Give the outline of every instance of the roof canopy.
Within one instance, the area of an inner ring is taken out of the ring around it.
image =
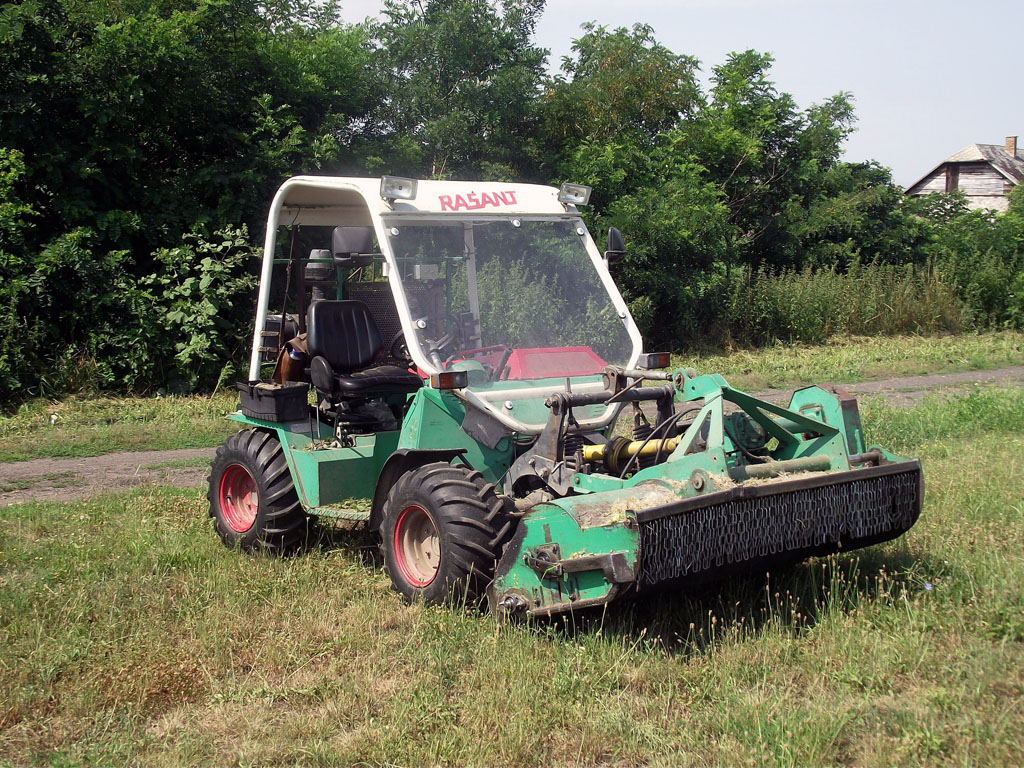
[[[326,176],[300,176],[287,180],[278,191],[281,224],[371,226],[373,217],[391,213],[484,214],[555,214],[576,213],[575,208],[558,202],[558,188],[539,185],[493,182],[442,181],[430,180],[418,181],[415,199],[389,202],[380,197],[381,178],[330,177]]]

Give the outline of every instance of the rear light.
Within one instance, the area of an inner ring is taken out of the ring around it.
[[[468,384],[468,371],[449,371],[430,375],[430,383],[432,388],[440,390],[448,390],[465,388]]]
[[[644,370],[654,370],[668,368],[670,365],[670,353],[643,353],[639,358],[637,362],[637,368]]]

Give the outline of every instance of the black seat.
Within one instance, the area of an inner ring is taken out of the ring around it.
[[[422,379],[415,374],[396,366],[379,366],[367,368],[380,354],[384,343],[379,329],[366,305],[359,301],[321,301],[312,302],[307,313],[307,345],[311,358],[310,377],[316,389],[331,400],[414,392],[422,386]]]

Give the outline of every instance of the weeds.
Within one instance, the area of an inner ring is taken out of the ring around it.
[[[947,332],[956,333],[973,327],[970,308],[959,298],[955,282],[943,278],[939,270],[931,266],[898,265],[877,263],[862,265],[855,263],[844,273],[835,268],[815,270],[809,267],[800,272],[786,271],[776,274],[764,271],[747,273],[747,280],[736,282],[727,306],[730,336],[743,343],[762,344],[778,340],[822,343],[836,335],[882,335]]]

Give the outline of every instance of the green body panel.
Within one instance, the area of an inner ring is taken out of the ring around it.
[[[841,400],[835,395],[817,386],[809,386],[794,392],[789,405],[789,410],[802,413],[842,429],[847,443],[847,453],[852,454],[863,453],[865,449],[863,432],[855,399]]]
[[[411,404],[403,422],[397,448],[412,450],[465,450],[464,457],[474,469],[479,470],[489,482],[497,482],[510,466],[513,454],[512,440],[508,437],[503,437],[493,449],[481,444],[468,435],[461,427],[466,411],[464,403],[455,395],[448,391],[422,388],[413,395]]]
[[[400,432],[392,431],[366,435],[355,435],[353,447],[311,449],[308,439],[300,441],[291,436],[292,441],[286,451],[301,498],[308,508],[339,505],[347,501],[363,500],[372,498],[377,479],[384,464],[397,447]]]
[[[349,447],[324,447],[311,441],[309,421],[279,423],[247,417],[239,411],[228,417],[242,424],[274,432],[281,443],[303,507],[310,513],[339,519],[364,520],[369,518],[368,502],[373,498],[378,479],[388,458],[398,450],[462,449],[466,460],[493,483],[509,468],[513,451],[510,438],[504,438],[493,450],[480,444],[464,432],[460,426],[466,413],[464,404],[452,393],[423,387],[408,398],[409,405],[400,430],[353,436],[353,445]],[[329,424],[311,425],[320,442],[333,437]]]
[[[310,438],[308,421],[279,423],[250,418],[240,413],[229,416],[232,420],[252,426],[273,431],[281,443],[302,504],[309,512],[350,519],[364,519],[364,514],[347,510],[347,504],[372,498],[377,478],[385,462],[397,448],[400,432],[396,431],[354,436],[354,445],[350,447],[332,448],[314,447]],[[320,424],[318,436],[321,440],[331,437],[330,427]]]
[[[524,596],[535,613],[554,612],[604,601],[614,596],[615,587],[608,582],[602,570],[596,569],[556,575],[549,571],[544,577],[525,564],[523,556],[532,555],[537,547],[557,542],[561,550],[561,558],[570,559],[593,555],[622,553],[630,568],[635,566],[637,547],[637,532],[625,515],[602,526],[583,530],[565,505],[570,499],[560,499],[553,502],[537,505],[521,523],[515,539],[509,547],[522,554],[508,572],[502,575],[499,589],[502,594],[513,592]],[[526,542],[517,548],[518,541]]]

